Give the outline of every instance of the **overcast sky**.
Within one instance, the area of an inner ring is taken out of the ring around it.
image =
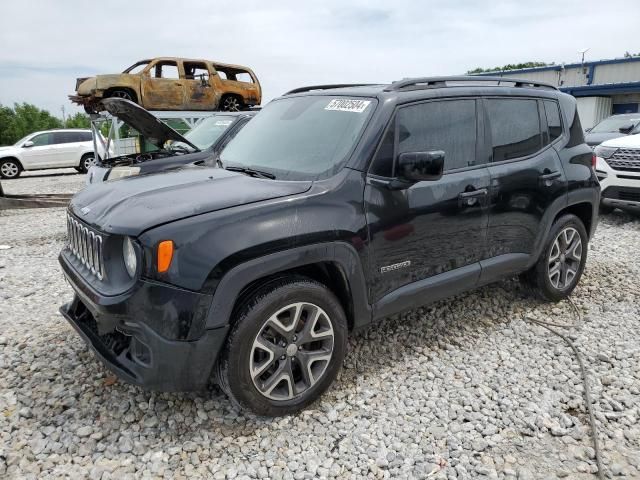
[[[202,58],[247,65],[253,68],[262,83],[265,101],[293,88],[310,84],[360,82],[389,82],[403,77],[462,73],[477,66],[486,67],[527,61],[574,62],[579,60],[578,50],[589,48],[587,60],[620,57],[628,50],[639,54],[638,23],[640,16],[640,0],[587,0],[487,1],[459,0],[425,1],[414,0],[376,1],[325,0],[320,2],[245,0],[240,2],[136,0],[78,1],[0,0],[0,103],[7,105],[22,101],[33,103],[59,116],[63,104],[69,113],[73,108],[66,96],[73,91],[76,77],[119,72],[140,59],[156,56],[174,56]]]

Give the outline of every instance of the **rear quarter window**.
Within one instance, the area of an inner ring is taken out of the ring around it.
[[[559,110],[559,106],[556,101],[546,100],[543,101],[546,117],[550,143],[552,143],[558,138],[562,135],[562,124]]]

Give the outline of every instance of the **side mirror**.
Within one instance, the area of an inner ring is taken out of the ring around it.
[[[414,183],[422,181],[434,181],[440,179],[443,175],[445,152],[437,149],[436,151],[416,152],[407,152],[399,154],[397,163],[398,171],[397,176],[402,180],[408,181]]]
[[[629,124],[631,125],[624,126],[619,128],[619,132],[624,134],[628,134],[633,130],[634,126],[633,124]]]
[[[27,141],[23,144],[23,148],[29,148],[34,146],[34,142],[32,141]]]

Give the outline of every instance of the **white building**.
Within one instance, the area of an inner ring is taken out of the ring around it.
[[[586,61],[582,63],[567,64],[515,70],[487,72],[478,75],[491,76],[501,76],[511,78],[516,78],[549,83],[577,98],[579,113],[583,128],[590,128],[603,119],[612,114],[627,113],[635,113],[640,111],[640,57],[593,61]]]

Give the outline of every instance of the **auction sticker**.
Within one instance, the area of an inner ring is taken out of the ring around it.
[[[359,113],[362,113],[368,106],[372,102],[369,100],[341,99],[332,99],[329,103],[325,108],[325,110],[340,111]]]

